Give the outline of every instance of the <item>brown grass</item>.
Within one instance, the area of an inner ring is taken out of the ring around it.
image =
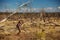
[[[45,22],[40,18],[39,14],[20,14],[18,15],[16,14],[12,16],[13,17],[8,18],[8,20],[2,23],[0,23],[0,40],[41,40],[42,37],[44,39],[42,40],[46,39],[44,40],[60,40],[60,26],[59,26],[60,24],[60,18],[56,17],[48,17],[50,18],[46,17],[45,18]],[[21,33],[18,35],[17,36],[18,31],[16,27],[16,25],[19,20],[20,19],[22,19],[24,23],[22,24],[21,29]],[[6,15],[9,15],[9,14],[0,14],[1,15],[3,16],[4,15],[6,16],[4,17],[8,17]],[[59,25],[56,25],[52,23],[54,23],[59,24]],[[50,21],[51,23],[49,23]],[[19,17],[20,17],[21,18],[19,18]],[[2,18],[1,17],[1,19],[2,19]],[[18,20],[17,21],[17,19],[18,19]],[[52,26],[52,24],[53,24],[53,25]],[[4,27],[1,27],[2,26]],[[45,31],[42,31],[43,30]]]

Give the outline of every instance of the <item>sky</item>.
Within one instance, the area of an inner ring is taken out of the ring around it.
[[[60,11],[60,0],[32,0],[31,6],[33,6],[31,7],[35,9],[36,8],[46,8],[46,11],[48,9],[52,10],[53,7],[56,11],[58,7],[59,8],[58,11]],[[19,3],[20,6],[21,4],[27,2],[29,0],[0,0],[0,11],[3,11],[7,9],[17,9]]]

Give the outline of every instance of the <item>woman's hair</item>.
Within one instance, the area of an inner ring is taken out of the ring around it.
[[[19,20],[18,24],[19,23],[23,23],[23,20]]]

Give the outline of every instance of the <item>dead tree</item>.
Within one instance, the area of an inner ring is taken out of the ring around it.
[[[46,16],[44,8],[43,10],[42,8],[40,16],[41,20],[45,22],[45,16]]]

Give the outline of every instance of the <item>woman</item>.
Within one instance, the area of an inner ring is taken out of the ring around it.
[[[16,26],[19,31],[17,34],[20,34],[21,30],[21,25],[23,24],[23,20],[19,20],[19,21]]]

